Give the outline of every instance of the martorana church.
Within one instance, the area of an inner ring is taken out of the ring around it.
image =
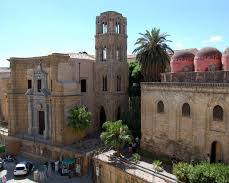
[[[128,96],[127,92],[128,86],[127,40],[127,19],[117,12],[110,11],[102,13],[96,17],[96,28],[95,41],[96,57],[92,56],[84,52],[67,54],[55,53],[45,56],[26,58],[12,58],[8,59],[10,63],[10,77],[9,71],[6,79],[8,82],[7,101],[9,112],[7,117],[9,132],[9,141],[18,142],[20,149],[27,153],[51,157],[55,150],[55,146],[62,146],[70,144],[81,138],[83,134],[75,133],[72,129],[67,126],[67,119],[69,110],[75,106],[85,106],[92,114],[92,127],[88,133],[101,129],[102,124],[107,120],[115,120],[119,119],[122,112],[128,108]],[[33,143],[36,139],[36,148]],[[46,144],[45,150],[42,146]]]

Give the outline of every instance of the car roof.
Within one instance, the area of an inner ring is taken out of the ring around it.
[[[20,163],[15,166],[17,167],[25,167],[25,164],[24,163]]]

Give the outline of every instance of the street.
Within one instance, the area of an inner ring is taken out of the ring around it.
[[[15,163],[13,162],[6,162],[5,167],[5,168],[0,171],[0,177],[6,175],[7,181],[7,183],[33,183],[38,181],[35,181],[34,181],[33,177],[33,173],[28,174],[30,175],[24,176],[19,176],[15,177],[13,174],[13,172],[15,167]],[[92,182],[91,177],[92,176],[86,175],[88,176],[78,177],[68,178],[68,176],[62,176],[58,173],[52,172],[50,176],[41,181],[38,182],[44,182],[67,183],[90,183]],[[21,157],[17,157],[18,162],[22,161],[23,160],[27,160],[33,162],[33,163],[35,166],[35,170],[37,170],[41,171],[43,166],[44,165],[40,162],[32,160],[27,158]]]

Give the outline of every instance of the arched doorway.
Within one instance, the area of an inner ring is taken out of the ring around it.
[[[39,134],[42,135],[44,134],[45,126],[45,118],[44,111],[40,111],[38,112],[39,116],[38,114],[39,120]]]
[[[117,120],[120,120],[121,118],[121,110],[120,105],[117,109]]]
[[[102,126],[105,121],[106,123],[106,114],[103,106],[101,106],[100,111],[100,130],[102,130]]]
[[[221,162],[222,160],[222,148],[220,143],[216,141],[214,141],[213,143],[212,141],[211,148],[211,163]]]

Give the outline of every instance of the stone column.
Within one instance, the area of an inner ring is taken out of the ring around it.
[[[32,133],[32,120],[33,122],[32,115],[32,109],[31,102],[31,98],[32,97],[28,96],[28,134],[31,135]]]
[[[36,107],[35,109],[35,105],[32,109],[33,117],[33,126],[32,124],[33,133],[34,135],[38,134],[38,111]]]
[[[52,110],[51,106],[52,108],[51,104],[51,102],[48,106],[48,115],[49,123],[49,127],[48,132],[49,138],[53,137],[51,136],[52,132],[51,129],[52,131]]]
[[[48,128],[49,130],[48,125],[49,119],[48,115],[49,111],[48,105],[47,104],[44,111],[45,113],[45,124],[44,137],[46,139],[48,139],[48,133],[49,131]]]

